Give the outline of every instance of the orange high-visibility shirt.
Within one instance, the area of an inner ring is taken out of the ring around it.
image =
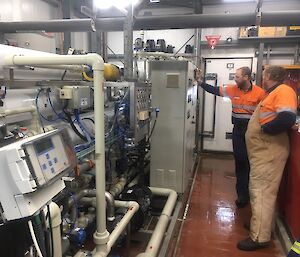
[[[220,94],[221,96],[230,98],[232,103],[232,114],[233,120],[236,119],[242,119],[249,120],[257,106],[265,96],[265,91],[261,88],[253,84],[249,90],[245,91],[241,89],[236,85],[228,85],[221,87],[220,88]]]
[[[297,97],[295,91],[289,86],[284,84],[280,84],[282,85],[277,86],[274,90],[269,93],[263,101],[260,107],[259,120],[260,124],[263,125],[275,119],[280,112],[288,112],[295,113],[296,115],[297,109]]]

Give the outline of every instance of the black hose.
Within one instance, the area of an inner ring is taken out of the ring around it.
[[[68,123],[69,123],[73,130],[76,134],[78,136],[83,140],[86,142],[88,141],[86,137],[79,132],[76,126],[75,126],[73,121],[72,118],[71,114],[64,110],[63,111],[65,114],[67,118]]]
[[[51,255],[49,255],[49,257],[53,257],[54,251],[53,239],[52,226],[52,221],[51,217],[50,208],[48,204],[47,206],[48,217],[49,223],[50,234],[51,248]]]
[[[81,119],[84,120],[88,120],[92,122],[94,125],[95,123],[94,119],[87,117]]]
[[[40,218],[42,223],[44,233],[46,249],[47,256],[50,257],[51,255],[51,244],[50,233],[48,229],[47,228],[46,218],[44,213],[43,210],[40,214]]]

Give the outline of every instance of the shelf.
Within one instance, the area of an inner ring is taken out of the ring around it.
[[[298,69],[300,70],[300,65],[279,65],[282,67],[288,70],[293,70],[291,69],[295,70],[299,70]],[[267,67],[271,65],[269,65],[264,65],[264,67]]]
[[[299,69],[300,71],[300,65],[283,65],[281,66],[285,68],[286,69],[290,69],[288,70],[293,69],[297,69],[298,70]]]
[[[283,37],[239,37],[238,40],[241,41],[261,42],[271,43],[274,42],[295,42],[299,43],[300,39],[300,36],[285,36]]]

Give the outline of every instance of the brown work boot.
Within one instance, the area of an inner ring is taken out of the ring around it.
[[[253,241],[250,237],[248,239],[242,240],[237,243],[237,248],[244,251],[253,251],[259,249],[265,248],[269,246],[270,244],[270,242],[265,242],[261,243]]]

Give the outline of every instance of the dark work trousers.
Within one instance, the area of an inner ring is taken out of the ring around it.
[[[247,128],[247,126],[240,126],[234,125],[233,130],[232,139],[233,145],[233,149],[235,161],[236,184],[236,190],[238,198],[239,201],[244,202],[248,202],[249,200],[249,179],[250,165],[249,163],[247,151],[245,139],[245,135]]]

